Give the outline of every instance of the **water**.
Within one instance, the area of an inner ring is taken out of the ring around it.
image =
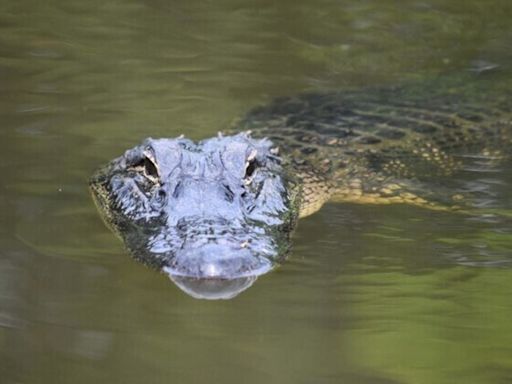
[[[86,181],[95,168],[146,137],[186,135],[195,139],[213,135],[250,107],[279,96],[308,91],[400,83],[439,73],[492,70],[505,81],[512,62],[512,5],[508,0],[480,1],[229,1],[4,1],[0,2],[0,154],[0,383],[224,383],[503,383],[512,381],[511,270],[512,252],[512,162],[462,172],[459,182],[476,191],[485,212],[472,216],[401,206],[375,206],[328,204],[321,212],[300,222],[289,261],[275,272],[259,279],[251,288],[232,301],[205,302],[187,297],[163,276],[130,260],[117,239],[102,224],[87,192]]]

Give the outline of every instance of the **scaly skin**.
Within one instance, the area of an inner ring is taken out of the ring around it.
[[[406,203],[436,208],[445,208],[459,202],[464,197],[457,193],[447,196],[447,190],[430,190],[427,183],[448,177],[464,167],[467,160],[476,156],[493,161],[510,154],[512,140],[512,111],[509,92],[496,93],[492,85],[484,84],[473,90],[459,80],[451,83],[443,78],[426,85],[318,94],[309,94],[280,99],[269,105],[255,109],[236,124],[236,129],[251,130],[254,135],[269,138],[287,158],[287,164],[300,179],[304,189],[301,217],[315,212],[327,201],[370,203]]]
[[[475,155],[495,160],[510,150],[512,127],[508,94],[502,93],[487,101],[491,88],[484,86],[478,92],[463,81],[451,82],[442,79],[429,85],[305,95],[281,99],[250,112],[231,130],[246,132],[205,140],[197,144],[184,138],[147,140],[99,170],[90,180],[93,196],[108,225],[120,236],[136,259],[167,272],[181,288],[196,297],[211,298],[229,298],[251,285],[256,276],[267,272],[282,260],[288,249],[297,218],[313,214],[328,200],[365,203],[407,203],[435,208],[452,206],[465,197],[457,193],[451,194],[441,188],[435,190],[427,188],[431,181],[446,178],[464,166],[464,159]]]

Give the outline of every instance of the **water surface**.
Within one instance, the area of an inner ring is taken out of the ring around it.
[[[134,263],[101,221],[87,192],[87,179],[95,168],[145,138],[184,134],[196,140],[217,133],[252,106],[270,101],[274,97],[299,93],[401,83],[449,73],[475,72],[476,78],[492,73],[498,83],[509,80],[512,60],[512,4],[509,0],[475,1],[231,1],[70,1],[1,1],[0,6],[0,154],[0,375],[2,383],[251,383],[503,383],[512,381],[512,264],[512,162],[482,167],[480,163],[458,175],[458,182],[477,192],[482,214],[466,215],[401,206],[373,206],[331,204],[300,223],[288,262],[232,301],[205,302],[187,297],[164,276]]]

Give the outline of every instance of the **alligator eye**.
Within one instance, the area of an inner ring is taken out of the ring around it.
[[[144,160],[144,168],[146,172],[148,175],[149,176],[156,178],[158,178],[158,171],[157,167],[153,161],[147,157],[145,157]]]
[[[253,150],[249,155],[246,161],[245,168],[245,174],[244,178],[246,182],[250,182],[253,175],[257,167],[257,158],[256,160],[257,151]]]
[[[251,159],[253,160],[248,160],[246,164],[245,177],[245,179],[248,179],[252,177],[255,171],[257,166],[256,159]]]
[[[142,170],[146,176],[150,179],[154,181],[158,179],[159,175],[158,170],[158,168],[153,160],[147,156],[144,156],[139,162],[134,165],[134,168],[137,169]]]

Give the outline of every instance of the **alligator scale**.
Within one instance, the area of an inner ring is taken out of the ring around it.
[[[250,286],[256,277],[269,271],[283,260],[290,246],[290,238],[299,218],[314,213],[327,201],[373,203],[407,203],[433,208],[448,208],[461,203],[464,198],[460,193],[432,188],[432,181],[446,178],[464,167],[465,160],[474,156],[495,160],[510,153],[512,133],[509,98],[506,92],[490,98],[490,87],[477,88],[463,83],[455,86],[438,81],[428,85],[304,95],[279,100],[249,112],[229,133],[197,142],[184,138],[147,139],[95,173],[90,183],[94,198],[106,222],[123,240],[130,252],[137,260],[165,272],[183,289],[195,297],[212,298],[229,298]]]

